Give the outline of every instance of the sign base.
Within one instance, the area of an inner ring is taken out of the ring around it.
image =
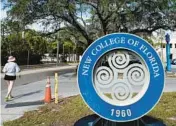
[[[137,120],[136,120],[129,122],[114,122],[107,120],[104,119],[94,114],[95,115],[90,115],[81,119],[76,122],[74,126],[84,126],[82,125],[87,126],[166,126],[162,121],[149,116],[145,116]]]

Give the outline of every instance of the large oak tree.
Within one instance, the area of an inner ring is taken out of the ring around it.
[[[8,0],[6,6],[10,8],[9,12],[8,17],[13,20],[17,20],[21,21],[23,25],[31,24],[37,21],[42,22],[46,27],[50,26],[51,31],[44,31],[48,34],[52,34],[57,32],[63,28],[58,25],[62,22],[65,22],[64,25],[72,28],[73,34],[77,34],[75,33],[78,32],[87,40],[87,45],[91,44],[94,39],[103,35],[114,32],[122,32],[135,33],[133,34],[144,32],[149,34],[154,31],[161,28],[164,29],[170,29],[174,30],[176,26],[176,0]]]

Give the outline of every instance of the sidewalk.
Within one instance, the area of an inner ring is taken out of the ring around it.
[[[21,72],[17,74],[17,77],[14,85],[17,86],[24,85],[34,82],[39,81],[45,79],[46,79],[47,76],[54,76],[55,73],[62,74],[70,72],[75,72],[77,64],[69,64],[71,65],[63,66],[57,66],[48,68],[36,69],[21,71]],[[1,91],[7,88],[7,85],[5,81],[4,80],[4,74],[1,74]],[[21,75],[20,77],[18,76]]]
[[[2,122],[16,119],[20,117],[24,114],[24,112],[37,109],[39,106],[44,105],[44,104],[42,100],[44,99],[45,87],[47,80],[45,79],[40,81],[39,81],[25,85],[14,87],[13,92],[13,94],[15,97],[12,101],[6,102],[4,100],[5,95],[7,91],[7,89],[1,91],[1,100],[2,98],[1,108]],[[66,74],[60,75],[58,81],[59,79],[59,97],[66,97],[75,95],[79,94],[79,92],[77,86],[75,73],[68,73]],[[52,97],[54,97],[54,77],[55,76],[51,77],[51,81]]]
[[[22,69],[22,71],[17,75],[21,74],[19,75],[24,75],[29,74],[36,73],[49,71],[53,71],[54,69],[54,71],[58,70],[62,70],[66,68],[73,68],[73,65],[75,67],[79,64],[77,63],[71,63],[69,64],[65,64],[57,66],[53,66],[41,68],[37,68],[27,69]],[[1,73],[1,78],[5,77],[4,76],[4,73]]]

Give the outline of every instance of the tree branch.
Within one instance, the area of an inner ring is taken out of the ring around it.
[[[135,34],[136,33],[143,32],[151,34],[152,32],[157,30],[158,29],[168,29],[170,27],[166,25],[162,25],[164,26],[157,26],[150,28],[140,29],[136,29],[129,32]]]
[[[67,28],[60,28],[58,29],[53,30],[55,31],[44,33],[42,33],[41,36],[49,36],[58,32],[62,30],[65,30]]]

